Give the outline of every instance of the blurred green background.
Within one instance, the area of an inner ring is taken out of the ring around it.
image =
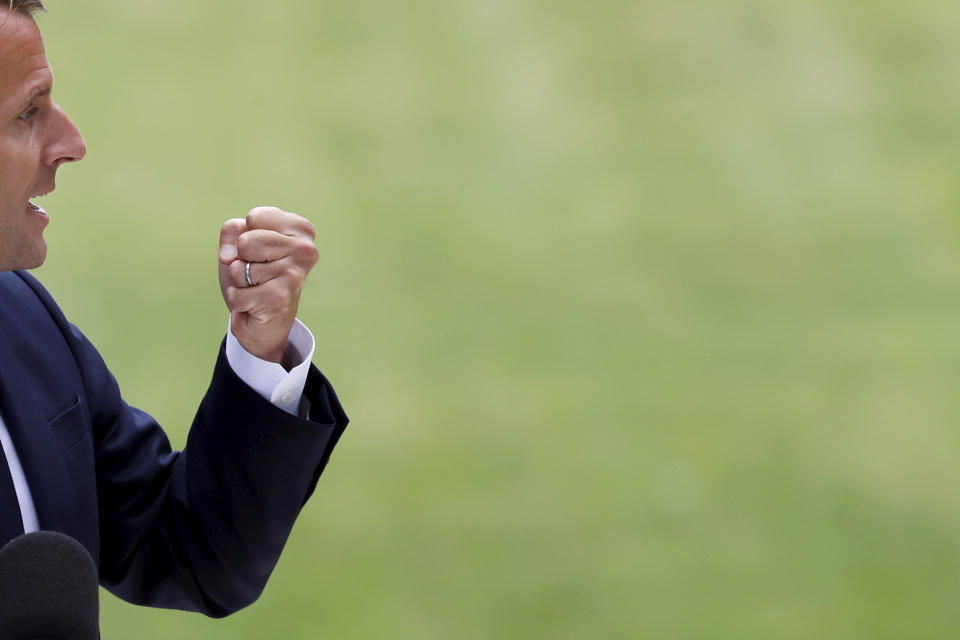
[[[226,620],[132,607],[102,592],[103,638],[948,638],[960,630],[960,338],[960,185],[959,7],[946,1],[600,0],[325,1],[178,3],[49,0],[50,13],[40,19],[57,79],[56,97],[85,133],[88,159],[61,170],[58,191],[47,198],[49,258],[37,274],[103,353],[130,401],[155,413],[181,447],[228,321],[215,278],[218,225],[258,204],[277,204],[316,222],[322,257],[304,295],[300,314],[319,338],[315,361],[331,378],[353,420],[260,601]]]

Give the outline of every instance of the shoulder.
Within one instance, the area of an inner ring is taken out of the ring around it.
[[[26,271],[0,271],[0,292],[2,292],[5,303],[24,304],[30,306],[38,304],[45,308],[51,307],[56,308],[56,304],[50,294],[36,278]]]
[[[3,302],[0,306],[0,329],[19,340],[29,340],[40,344],[53,340],[62,340],[69,344],[71,351],[75,350],[73,343],[76,337],[76,331],[68,321],[51,295],[35,277],[23,271],[0,271],[0,298]]]
[[[35,277],[23,271],[5,271],[0,273],[0,296],[8,313],[14,317],[22,321],[25,316],[30,318],[33,314],[62,316],[56,304],[51,296]]]
[[[5,294],[14,295],[17,299],[25,297],[28,298],[34,298],[43,303],[55,304],[50,294],[34,276],[22,270],[0,272],[0,288]]]

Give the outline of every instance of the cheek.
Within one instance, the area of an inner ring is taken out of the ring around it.
[[[5,133],[0,135],[0,194],[4,199],[21,196],[31,185],[35,179],[39,165],[39,149],[37,145],[32,144],[30,137],[14,136]]]

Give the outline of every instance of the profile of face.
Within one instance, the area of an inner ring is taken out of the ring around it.
[[[62,163],[80,160],[86,153],[85,144],[77,128],[64,112],[52,99],[53,75],[47,60],[41,34],[34,20],[30,16],[0,8],[0,270],[37,268],[46,257],[46,243],[42,234],[49,221],[46,212],[30,200],[53,191],[56,171]]]

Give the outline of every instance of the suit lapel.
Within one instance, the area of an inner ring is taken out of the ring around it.
[[[78,522],[76,497],[55,436],[49,427],[35,391],[30,388],[20,370],[23,365],[16,360],[4,332],[0,330],[0,410],[23,467],[32,496],[41,529],[59,531],[77,538],[84,537],[81,532],[73,530]]]

